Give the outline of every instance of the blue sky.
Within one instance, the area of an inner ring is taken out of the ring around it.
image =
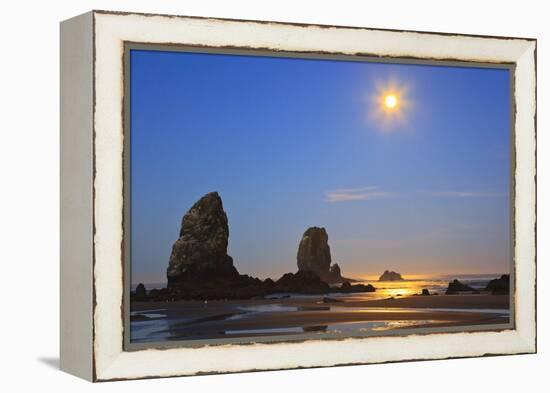
[[[230,226],[229,250],[240,273],[276,278],[296,268],[296,252],[301,235],[310,225],[327,228],[333,261],[339,263],[346,276],[375,275],[389,268],[407,274],[443,274],[507,272],[509,267],[509,116],[509,70],[473,68],[319,60],[132,50],[131,63],[132,282],[163,282],[171,248],[178,235],[182,215],[205,193],[218,190],[222,198]],[[380,95],[391,90],[399,91],[397,110],[385,118],[377,117]]]

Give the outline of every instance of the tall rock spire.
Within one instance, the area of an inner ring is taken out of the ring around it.
[[[168,284],[170,284],[192,280],[204,280],[238,276],[238,272],[233,265],[233,260],[227,253],[229,233],[227,216],[223,208],[222,200],[217,192],[212,192],[205,195],[191,207],[189,211],[183,216],[179,236],[173,246],[167,271]]]

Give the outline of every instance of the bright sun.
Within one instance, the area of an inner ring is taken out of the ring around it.
[[[369,117],[377,126],[382,131],[389,131],[394,128],[404,124],[408,119],[412,105],[409,95],[409,86],[401,81],[390,80],[384,83],[380,81],[375,84],[375,88],[370,97],[371,104],[369,112]]]
[[[397,105],[397,97],[393,94],[389,94],[385,96],[384,103],[386,107],[386,108],[391,109],[395,108]]]

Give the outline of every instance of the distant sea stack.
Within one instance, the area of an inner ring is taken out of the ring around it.
[[[445,293],[447,295],[453,295],[458,294],[461,292],[468,292],[477,293],[477,291],[473,288],[463,283],[456,279],[451,282],[449,282],[448,287]]]
[[[299,272],[312,272],[317,274],[321,280],[327,283],[340,283],[354,280],[348,279],[341,276],[341,270],[338,264],[331,265],[331,256],[330,247],[328,243],[328,235],[324,227],[310,227],[305,231],[299,244],[297,255],[297,263]]]
[[[143,283],[139,283],[136,288],[134,294],[135,300],[145,300],[147,297],[147,292],[145,287]]]
[[[402,276],[398,273],[393,271],[389,271],[387,270],[379,277],[379,281],[400,281],[404,280]]]
[[[491,280],[486,286],[484,290],[489,291],[493,294],[509,294],[510,292],[510,276],[508,275],[503,275],[499,278]]]
[[[169,286],[174,283],[196,280],[208,280],[224,278],[235,278],[240,275],[233,265],[233,258],[227,254],[229,233],[227,216],[224,210],[221,198],[217,192],[211,192],[200,198],[182,218],[181,227],[179,237],[173,245],[167,272],[167,277]]]
[[[335,263],[330,266],[329,275],[329,282],[342,282],[347,281],[341,275],[341,270],[338,264],[336,263]]]

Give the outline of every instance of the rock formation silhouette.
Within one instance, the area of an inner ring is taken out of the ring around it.
[[[379,277],[379,281],[399,281],[403,280],[402,276],[398,273],[393,271],[389,271],[387,270]]]
[[[304,271],[313,272],[319,276],[322,281],[330,284],[337,283],[341,283],[354,280],[345,278],[341,276],[341,270],[338,264],[331,264],[331,254],[330,247],[328,243],[328,235],[324,227],[310,227],[305,231],[299,244],[297,255],[297,263],[299,271]]]
[[[182,218],[179,236],[172,248],[167,270],[168,287],[160,289],[152,289],[148,294],[142,284],[131,294],[133,300],[140,301],[146,300],[161,301],[227,299],[249,299],[279,293],[288,293],[325,294],[337,292],[372,292],[376,289],[371,285],[351,285],[348,279],[341,277],[340,268],[337,264],[331,265],[330,249],[328,245],[328,236],[324,228],[311,227],[307,230],[299,245],[298,258],[299,269],[297,273],[286,273],[276,281],[269,278],[263,280],[239,273],[233,263],[232,257],[227,254],[229,231],[227,216],[223,208],[222,200],[218,192],[211,192],[199,199]],[[341,287],[328,286],[339,282],[343,283]]]
[[[172,250],[167,271],[167,277],[169,285],[174,283],[195,280],[209,280],[221,278],[235,279],[239,274],[233,264],[233,259],[227,253],[229,234],[228,222],[221,198],[217,192],[211,192],[200,198],[182,218],[181,227],[179,237],[174,244]]]

